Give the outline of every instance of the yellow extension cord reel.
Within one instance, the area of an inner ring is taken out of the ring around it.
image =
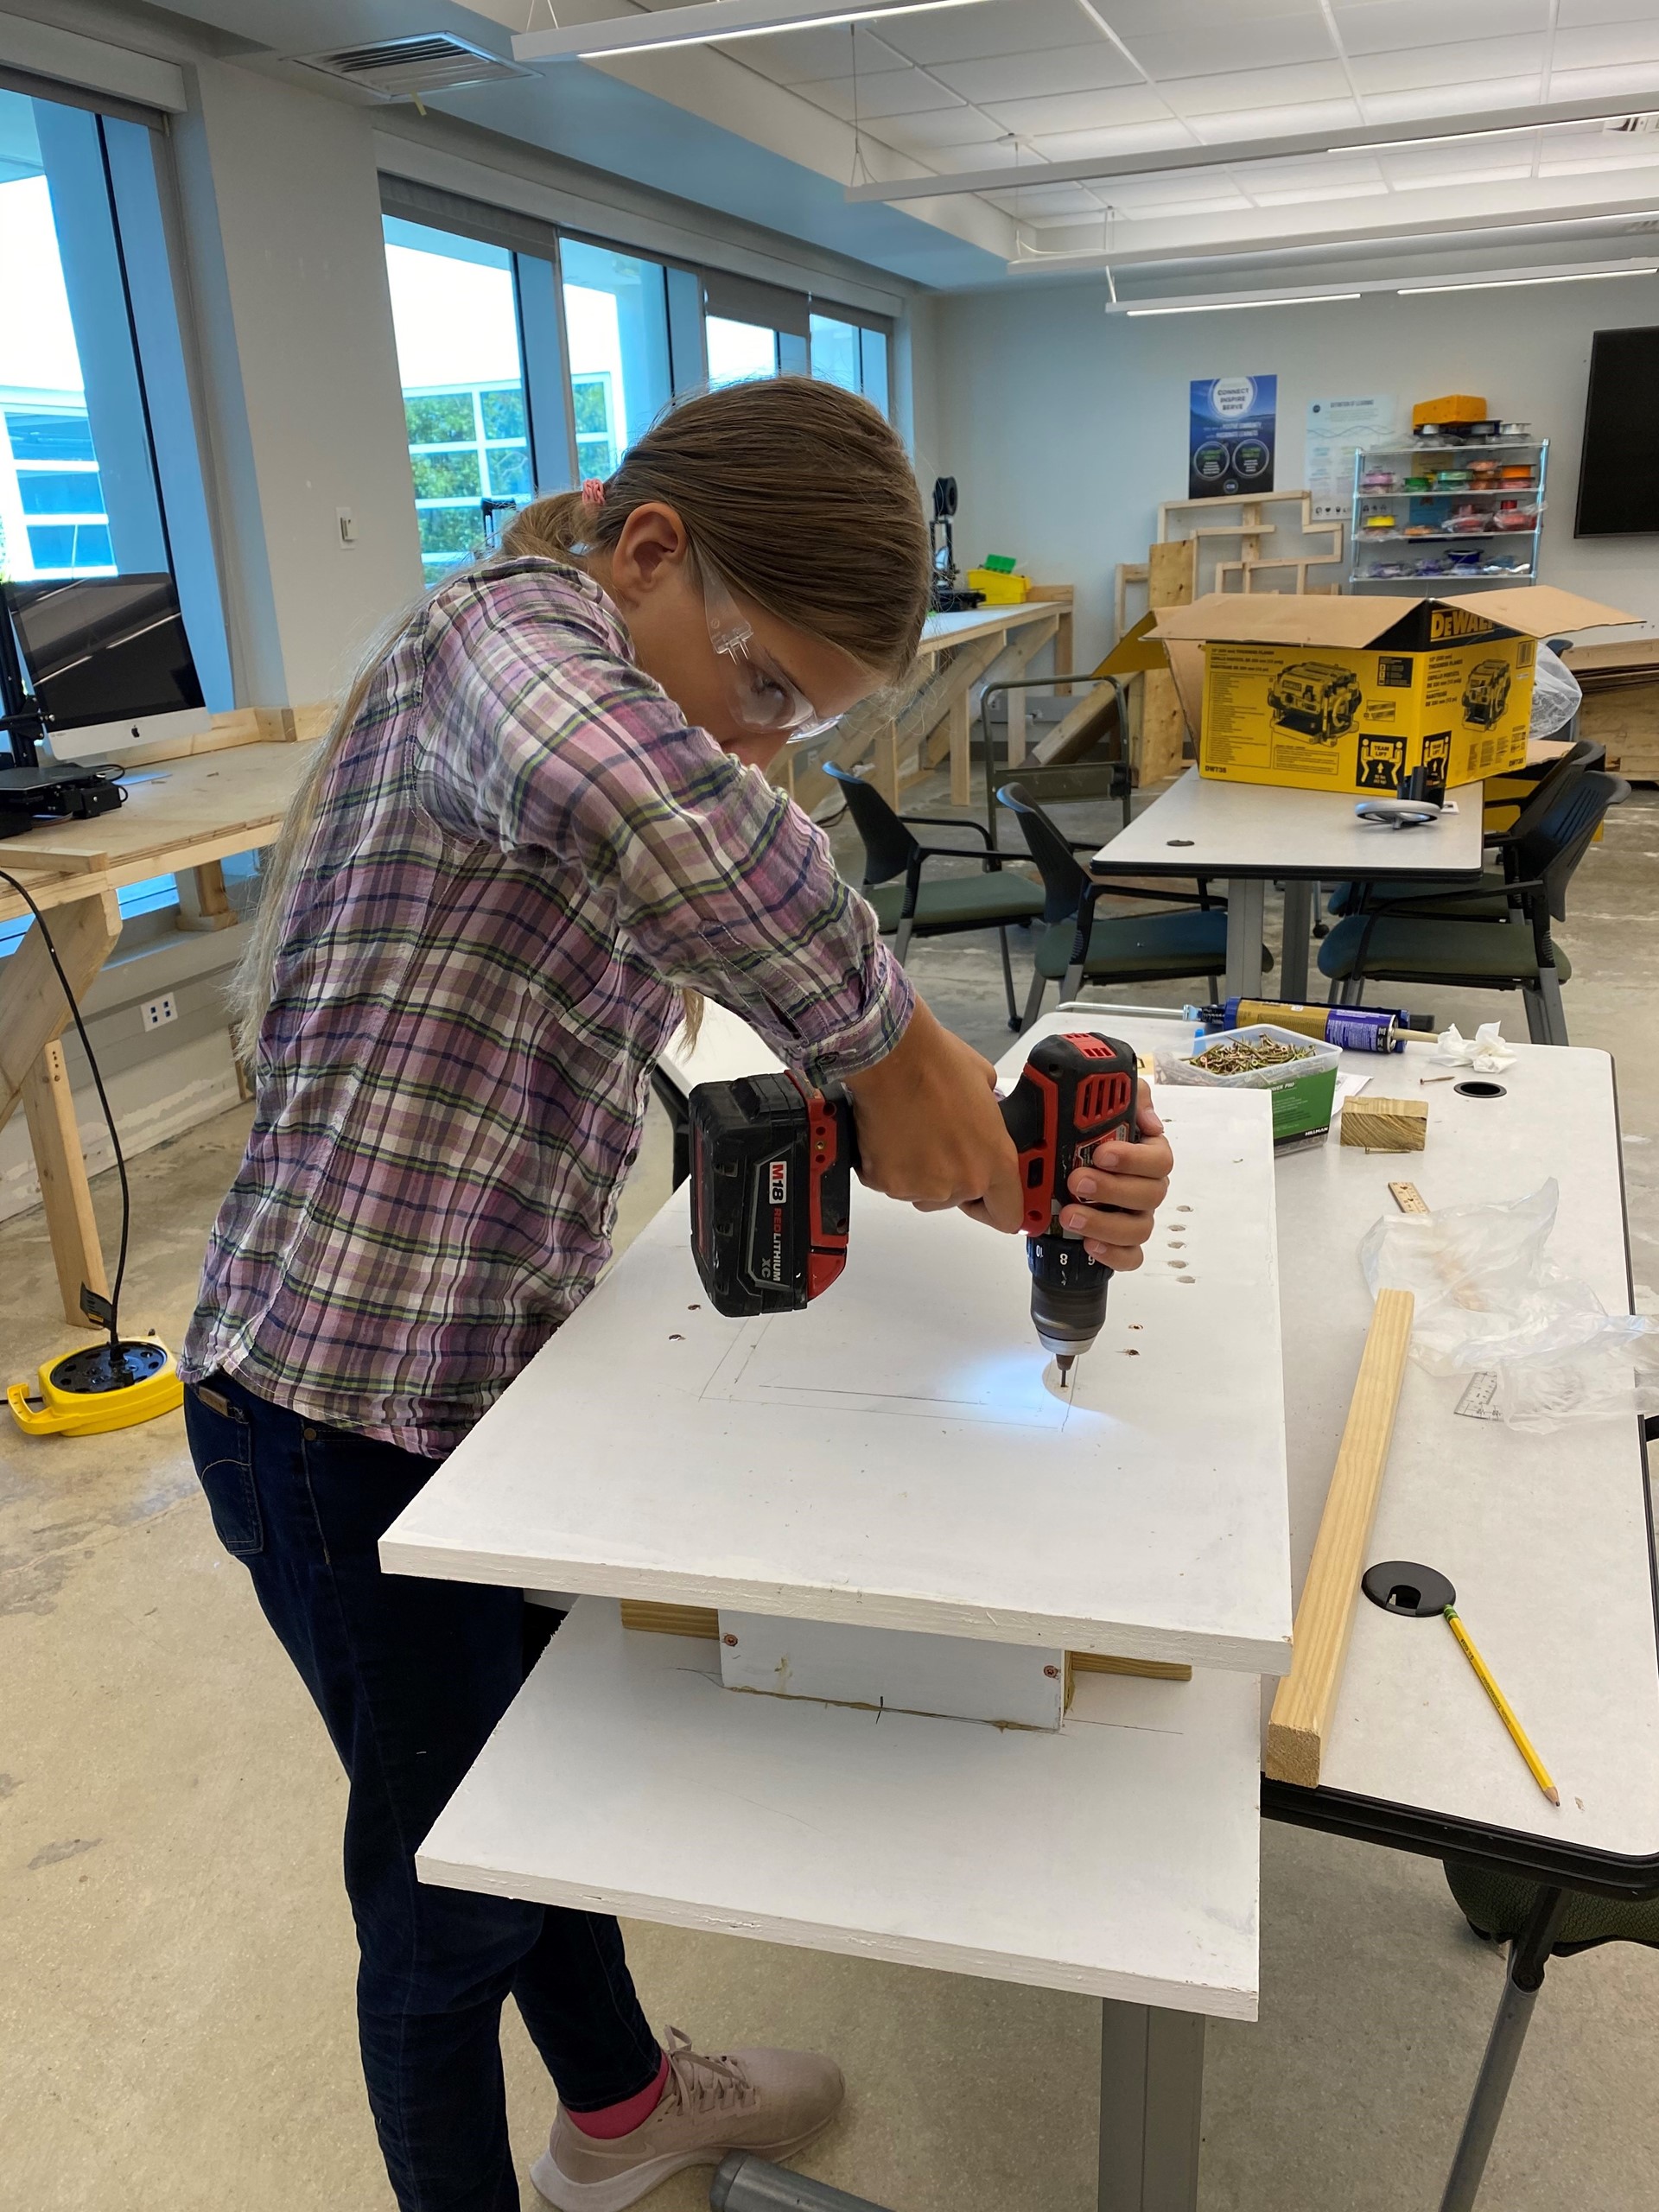
[[[88,1324],[107,1330],[106,1342],[74,1350],[37,1369],[38,1396],[20,1382],[9,1387],[6,1399],[18,1427],[31,1436],[83,1436],[126,1427],[174,1410],[182,1403],[183,1386],[171,1354],[156,1338],[124,1338],[119,1333],[118,1311],[126,1267],[130,1214],[130,1195],[124,1154],[101,1074],[76,1001],[41,912],[26,885],[1,868],[0,877],[28,906],[62,989],[69,1014],[84,1048],[111,1146],[122,1198],[119,1249],[111,1295],[106,1297],[82,1283],[79,1303]]]
[[[32,1399],[26,1384],[11,1384],[7,1392],[8,1403],[19,1427],[29,1435],[86,1436],[134,1425],[176,1408],[182,1402],[183,1387],[170,1351],[156,1339],[124,1339],[114,1337],[102,1344],[78,1349],[38,1369],[39,1396]]]

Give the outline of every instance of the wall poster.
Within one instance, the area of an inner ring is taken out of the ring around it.
[[[1351,518],[1355,452],[1392,438],[1396,433],[1396,404],[1393,395],[1370,395],[1319,398],[1308,402],[1305,454],[1305,482],[1310,494],[1312,518],[1316,521],[1349,521]]]
[[[1238,496],[1273,490],[1276,432],[1276,375],[1254,377],[1236,375],[1192,380],[1190,386],[1189,499]]]

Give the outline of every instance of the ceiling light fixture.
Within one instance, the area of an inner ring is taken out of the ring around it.
[[[1567,283],[1609,280],[1659,274],[1659,264],[1628,268],[1573,271],[1556,274],[1484,278],[1439,283],[1397,286],[1398,296],[1404,296],[1491,289],[1510,289]]]
[[[1129,318],[1229,311],[1357,300],[1362,294],[1351,290],[1232,300],[1212,300],[1183,304],[1136,305],[1123,303],[1121,310]]]
[[[1136,317],[1321,303],[1330,301],[1351,302],[1365,296],[1452,292],[1609,278],[1659,275],[1659,263],[1645,261],[1575,264],[1555,269],[1536,267],[1505,272],[1478,273],[1414,283],[1402,283],[1401,277],[1352,280],[1328,289],[1256,289],[1247,293],[1129,297],[1118,296],[1103,306],[1105,315]]]
[[[1491,111],[1463,130],[1447,131],[1446,117],[1424,118],[1421,127],[1408,124],[1358,125],[1350,130],[1237,138],[1048,163],[1040,173],[1046,184],[1136,177],[1154,178],[1192,170],[1230,168],[1432,145],[1453,137],[1476,138],[1535,130],[1614,124],[1655,110],[1655,95],[1650,88],[1620,98],[1555,102]],[[1007,188],[1007,172],[980,169],[848,187],[848,200],[887,202],[994,192]],[[518,59],[533,58],[515,41]]]
[[[512,41],[514,58],[520,62],[597,60],[800,30],[893,19],[955,8],[985,4],[985,0],[700,0],[700,4],[653,10],[642,15],[515,35]]]

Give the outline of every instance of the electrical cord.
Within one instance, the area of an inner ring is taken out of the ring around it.
[[[118,1254],[111,1295],[106,1302],[111,1357],[120,1357],[118,1311],[128,1254],[130,1208],[130,1195],[126,1166],[104,1082],[79,1006],[41,911],[25,884],[0,867],[0,879],[21,897],[33,917],[62,989],[77,1033],[87,1059],[96,1092],[111,1142],[120,1188],[121,1212]],[[90,1320],[105,1318],[89,1309],[87,1300],[97,1296],[83,1283],[81,1293],[82,1310]]]

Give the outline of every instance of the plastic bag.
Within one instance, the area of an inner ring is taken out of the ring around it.
[[[1552,1179],[1526,1198],[1381,1218],[1367,1233],[1359,1247],[1362,1268],[1373,1297],[1382,1287],[1408,1290],[1415,1301],[1410,1354],[1431,1373],[1444,1376],[1491,1371],[1497,1380],[1492,1408],[1514,1427],[1548,1430],[1569,1419],[1659,1411],[1659,1332],[1648,1317],[1609,1315],[1589,1285],[1557,1269],[1545,1252],[1556,1217],[1559,1188]]]
[[[1541,642],[1537,650],[1529,736],[1535,740],[1551,737],[1565,727],[1577,712],[1583,694],[1578,680],[1554,652]]]

